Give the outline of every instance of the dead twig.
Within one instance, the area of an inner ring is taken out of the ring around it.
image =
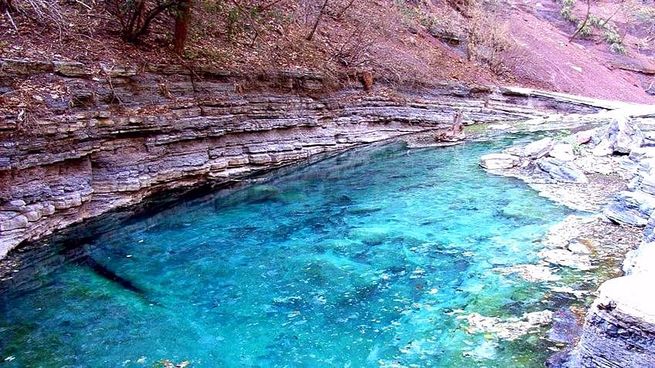
[[[8,9],[6,9],[5,12],[10,22],[15,30],[18,31],[18,29]]]
[[[111,102],[115,101],[114,100],[118,101],[119,105],[122,105],[123,103],[119,96],[116,94],[112,81],[110,73],[113,69],[113,65],[109,72],[105,72],[105,77],[107,81],[112,95],[111,98],[112,98]]]
[[[616,10],[604,21],[600,25],[601,28],[605,27],[607,24],[623,7],[624,0],[622,0]]]

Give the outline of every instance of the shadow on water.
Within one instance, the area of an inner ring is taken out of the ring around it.
[[[148,299],[144,290],[133,282],[117,274],[106,266],[100,263],[89,254],[85,246],[80,246],[76,245],[68,248],[64,247],[64,257],[72,264],[90,269],[94,274],[114,284],[125,290],[129,291],[146,300]]]

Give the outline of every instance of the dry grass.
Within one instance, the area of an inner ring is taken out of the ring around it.
[[[495,74],[507,74],[511,69],[506,65],[510,56],[515,59],[518,54],[518,50],[509,33],[509,27],[506,21],[497,14],[498,10],[495,6],[485,8],[483,4],[479,2],[472,2],[469,12],[470,19],[468,31],[468,55],[470,59],[486,64]]]

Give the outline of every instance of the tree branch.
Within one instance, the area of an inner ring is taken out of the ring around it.
[[[590,15],[590,1],[592,0],[587,0],[587,10],[585,18],[581,25],[578,28],[573,35],[569,38],[569,42],[571,42],[581,31],[586,25],[589,19]]]

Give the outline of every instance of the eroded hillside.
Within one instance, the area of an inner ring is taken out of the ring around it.
[[[5,10],[0,18],[0,48],[2,57],[44,60],[74,60],[90,65],[132,64],[136,67],[154,63],[180,64],[190,69],[200,66],[253,75],[295,69],[319,72],[332,77],[337,85],[346,78],[357,78],[370,71],[377,82],[430,85],[452,80],[481,84],[510,84],[535,87],[602,98],[648,103],[655,100],[647,91],[654,93],[655,53],[654,41],[655,9],[651,0],[607,1],[578,2],[571,0],[541,2],[534,0],[518,1],[366,0],[289,0],[275,1],[245,0],[223,1],[206,0],[193,2],[188,42],[181,57],[173,52],[172,40],[173,18],[165,13],[157,17],[144,35],[134,44],[121,39],[121,25],[115,15],[107,10],[111,0],[101,1],[84,0],[51,2],[43,0],[4,0]],[[309,37],[319,16],[315,34]]]

